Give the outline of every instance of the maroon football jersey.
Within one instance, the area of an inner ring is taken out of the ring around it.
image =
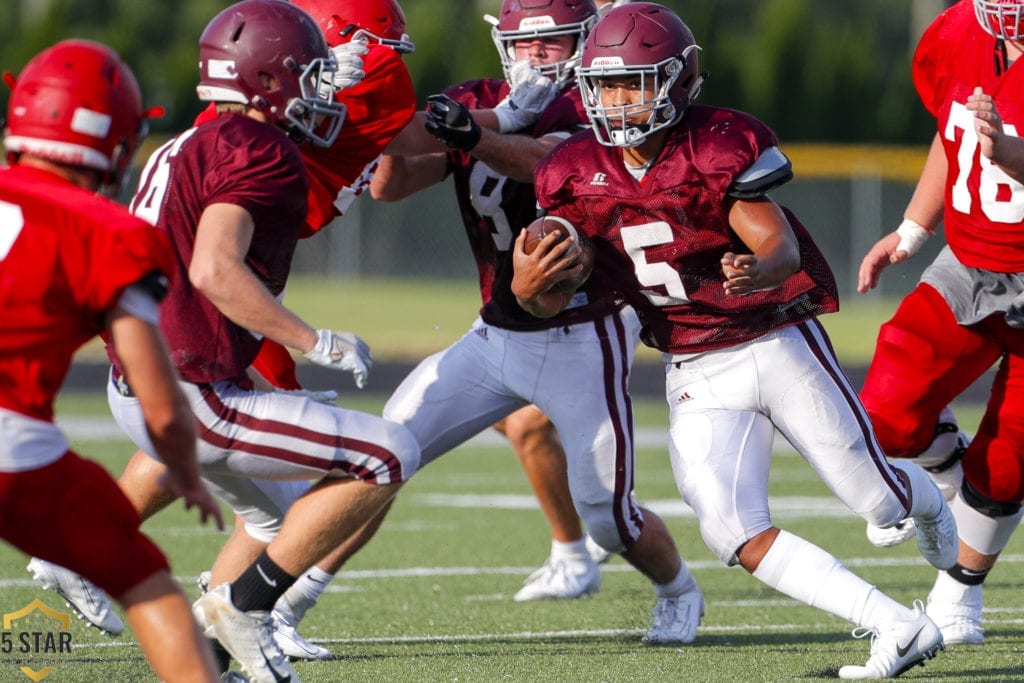
[[[602,317],[618,306],[611,301],[610,292],[603,282],[592,278],[579,290],[583,293],[572,307],[555,317],[547,319],[536,318],[519,307],[510,289],[513,272],[511,248],[519,231],[537,217],[537,203],[532,184],[518,182],[501,175],[471,155],[454,150],[449,156],[449,170],[454,176],[456,193],[463,221],[478,270],[482,302],[481,317],[489,324],[509,330],[537,330],[579,323]],[[578,89],[570,86],[548,107],[529,133],[535,137],[558,132],[574,133],[584,129],[586,120]],[[477,79],[453,86],[446,91],[447,95],[473,109],[491,109],[508,94],[509,87],[503,79]]]
[[[966,109],[966,101],[977,85],[993,97],[1007,135],[1020,136],[1024,128],[1024,60],[1018,60],[1000,75],[995,68],[996,40],[978,25],[971,0],[963,0],[939,16],[922,36],[914,56],[913,71],[915,86],[924,105],[936,118],[948,165],[943,222],[946,239],[955,255],[964,265],[997,272],[1023,272],[1024,265],[1024,186],[982,155],[978,136],[974,129],[974,113]]]
[[[720,258],[727,252],[751,253],[730,228],[726,208],[728,187],[767,149],[777,145],[776,135],[757,119],[740,112],[721,108],[693,106],[668,136],[663,151],[640,183],[625,170],[621,149],[598,144],[592,131],[582,132],[558,146],[537,168],[536,189],[540,205],[552,214],[562,216],[594,239],[598,257],[592,278],[608,280],[636,308],[644,324],[644,343],[669,353],[687,353],[725,347],[756,338],[773,329],[838,309],[836,285],[831,270],[806,230],[789,211],[785,212],[800,243],[801,269],[775,289],[739,296],[725,296]]]
[[[199,220],[206,207],[219,202],[243,207],[254,220],[254,231],[245,263],[275,297],[283,293],[296,243],[306,217],[308,180],[298,147],[278,128],[242,115],[226,114],[183,133],[160,147],[148,160],[131,205],[133,212],[168,232],[175,257],[175,278],[161,310],[161,327],[169,345],[173,361],[184,379],[197,383],[231,380],[244,387],[251,386],[245,371],[259,352],[260,339],[228,319],[204,296],[192,286],[187,273]]]
[[[43,420],[52,419],[53,401],[77,348],[103,330],[105,313],[116,305],[124,289],[152,272],[171,273],[171,262],[166,235],[128,213],[123,206],[75,186],[52,173],[23,165],[0,170],[0,407]]]

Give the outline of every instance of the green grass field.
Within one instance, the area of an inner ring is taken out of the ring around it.
[[[866,661],[870,642],[851,638],[852,625],[769,590],[740,569],[723,567],[704,547],[695,524],[675,490],[664,447],[665,410],[658,402],[637,405],[639,435],[637,496],[665,518],[706,595],[707,612],[696,643],[684,648],[651,648],[639,643],[654,599],[648,582],[617,557],[604,567],[601,592],[579,601],[516,603],[511,599],[525,577],[546,558],[549,544],[546,526],[514,457],[493,437],[469,443],[422,471],[406,487],[377,538],[335,579],[327,594],[302,624],[302,633],[333,651],[336,660],[295,665],[303,680],[317,682],[352,681],[770,681],[831,679],[840,665]],[[911,545],[885,551],[871,547],[864,537],[864,525],[832,498],[801,459],[780,449],[770,485],[778,524],[825,547],[902,603],[926,597],[935,575]],[[1024,680],[1024,537],[1017,537],[986,584],[986,642],[982,647],[951,649],[903,679],[969,683]],[[20,667],[54,667],[47,680],[85,682],[154,680],[129,632],[113,640],[75,622],[72,626],[73,653],[48,657],[0,654],[0,681],[28,681]],[[209,567],[224,537],[175,506],[146,523],[144,529],[168,552],[174,571],[191,597],[196,597],[195,576]],[[100,395],[70,395],[61,399],[58,414],[79,449],[119,473],[132,447],[117,435]],[[52,609],[65,610],[59,598],[34,586],[25,570],[26,558],[9,548],[0,557],[0,612],[11,613],[37,598]],[[383,397],[369,396],[350,406],[379,412]],[[960,411],[964,425],[976,424],[978,411],[969,406]]]
[[[479,292],[475,281],[453,280],[406,280],[367,278],[355,280],[297,277],[290,279],[284,302],[314,326],[354,331],[370,345],[376,359],[415,361],[449,345],[464,333],[476,317],[480,304]],[[879,325],[890,316],[895,307],[895,301],[852,298],[843,302],[842,311],[822,317],[841,360],[853,364],[864,364],[870,359]],[[80,356],[91,359],[105,359],[101,346],[95,342],[84,348]],[[660,353],[642,346],[638,351],[637,360],[654,360],[660,358]]]

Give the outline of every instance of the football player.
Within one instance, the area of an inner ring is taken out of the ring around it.
[[[416,48],[407,34],[404,14],[395,0],[296,0],[292,3],[307,11],[317,21],[340,67],[334,75],[335,100],[346,107],[345,122],[330,147],[303,145],[299,148],[310,176],[307,217],[299,237],[312,236],[342,214],[366,188],[383,149],[411,118],[416,108],[414,89],[402,57]],[[293,659],[328,659],[332,652],[303,638],[295,627],[329,583],[338,567],[327,557],[301,576],[273,609],[274,636],[285,655]],[[275,533],[286,508],[309,487],[291,482],[261,481],[258,485],[266,502],[272,501],[276,511],[268,517],[265,505],[247,508],[245,516],[236,522],[231,540],[225,546],[225,556],[255,557]],[[73,573],[35,558],[28,568],[51,583],[57,583],[85,618],[112,635],[122,632],[123,626],[103,593]],[[118,482],[143,519],[149,518],[175,499],[158,485],[164,466],[140,450],[133,456]],[[329,401],[337,396],[334,392],[304,392],[295,375],[295,362],[285,346],[265,337],[252,367],[261,386]],[[118,406],[127,403],[132,411],[132,398],[120,395],[123,388],[112,384],[107,391],[114,414],[124,413]],[[196,126],[218,117],[213,103],[197,119]]]
[[[296,350],[314,363],[353,373],[358,385],[364,383],[372,361],[368,348],[355,334],[314,328],[280,303],[295,247],[307,216],[307,179],[298,142],[329,148],[336,140],[345,107],[333,98],[337,64],[316,21],[301,8],[279,0],[242,0],[213,17],[200,38],[200,100],[217,103],[217,117],[180,134],[155,151],[144,168],[132,205],[133,212],[168,231],[177,274],[163,305],[161,324],[199,426],[199,457],[204,478],[216,486],[218,494],[245,518],[248,531],[270,542],[255,559],[222,552],[213,568],[213,586],[193,607],[199,621],[257,680],[298,680],[273,636],[270,610],[297,578],[373,516],[419,465],[419,446],[407,428],[371,415],[319,402],[303,395],[257,390],[247,373],[265,337]],[[134,390],[115,363],[112,384],[122,400],[114,405],[115,416],[141,449],[152,452],[145,435],[137,427],[130,400]],[[265,480],[311,487],[293,502],[279,498],[282,489],[265,489]]]
[[[871,656],[864,666],[842,666],[839,678],[894,677],[942,648],[942,635],[919,602],[909,610],[849,571],[829,552],[774,525],[768,503],[769,472],[776,429],[792,443],[834,493],[853,511],[883,528],[914,516],[921,554],[937,568],[952,567],[956,557],[956,528],[942,494],[919,466],[890,467],[876,443],[865,413],[836,359],[817,316],[837,310],[837,289],[829,266],[796,216],[773,202],[767,193],[791,179],[792,169],[773,132],[753,116],[733,110],[691,104],[700,90],[699,49],[689,28],[668,7],[638,1],[611,10],[589,34],[578,72],[583,103],[593,128],[560,144],[538,166],[535,180],[539,205],[550,215],[565,219],[593,240],[597,255],[592,279],[607,283],[639,311],[644,341],[666,355],[666,392],[670,413],[670,455],[679,491],[697,514],[705,544],[727,565],[738,564],[773,589],[857,624],[856,636],[872,634]],[[516,239],[514,291],[524,308],[546,319],[564,309],[566,295],[548,290],[557,277],[549,273],[566,257],[542,246],[526,256],[523,233]]]
[[[144,110],[138,85],[129,67],[109,47],[83,40],[64,40],[34,57],[16,77],[4,74],[12,90],[4,139],[9,166],[0,171],[0,389],[0,536],[21,550],[74,569],[118,599],[158,679],[170,681],[219,680],[213,656],[193,618],[186,596],[171,578],[166,557],[139,529],[139,518],[105,469],[73,452],[53,420],[53,403],[76,349],[97,334],[107,334],[136,390],[142,425],[166,466],[171,492],[223,527],[218,505],[199,479],[194,421],[157,326],[159,304],[174,269],[166,236],[109,199],[95,196],[100,190],[113,194],[119,188],[154,110]]]
[[[452,177],[467,236],[477,262],[483,307],[470,332],[447,349],[425,360],[405,379],[385,406],[385,415],[410,427],[421,444],[425,465],[524,405],[533,404],[537,419],[552,422],[562,441],[567,475],[552,470],[551,476],[567,477],[569,494],[594,541],[608,552],[620,553],[653,582],[656,596],[652,627],[644,638],[651,643],[685,643],[693,640],[703,611],[703,597],[661,519],[634,501],[632,419],[627,385],[638,331],[636,316],[595,279],[579,292],[564,312],[550,320],[538,320],[519,308],[511,292],[511,247],[517,231],[537,216],[532,183],[535,163],[555,144],[582,127],[584,119],[573,71],[586,35],[598,17],[592,0],[503,1],[498,18],[489,18],[505,79],[477,79],[457,84],[429,99],[428,107],[390,146],[370,187],[375,198],[397,200]],[[528,579],[516,600],[550,597],[553,589],[569,584],[579,595],[597,590],[600,573],[590,569],[583,540],[561,547],[554,543],[549,563]],[[536,121],[520,121],[511,115],[532,109],[540,112]],[[577,253],[579,246],[567,240],[562,248]],[[523,99],[509,107],[510,92]]]
[[[949,486],[960,539],[959,556],[954,567],[939,573],[928,599],[927,612],[940,628],[947,644],[980,644],[985,636],[981,623],[983,583],[1020,522],[1024,500],[1024,313],[1024,145],[1018,136],[1024,124],[1024,108],[1016,94],[1024,84],[1016,63],[1024,51],[1024,2],[1017,0],[962,0],[939,16],[923,34],[913,60],[914,83],[924,104],[937,120],[937,129],[921,176],[898,229],[878,242],[863,259],[857,288],[863,293],[876,286],[883,268],[911,257],[942,221],[948,244],[925,271],[917,287],[902,300],[892,319],[883,325],[861,396],[875,426],[880,443],[889,457],[910,458],[931,469]],[[998,366],[985,414],[972,442],[962,436],[939,448],[933,425],[952,422],[947,404],[997,362]],[[879,534],[869,527],[869,537],[876,542]]]

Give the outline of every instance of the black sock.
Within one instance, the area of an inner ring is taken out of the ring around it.
[[[251,566],[245,570],[231,585],[231,595],[233,604],[242,611],[271,611],[279,597],[296,581],[297,577],[291,576],[272,561],[265,549]]]
[[[219,673],[226,673],[230,668],[231,656],[219,641],[215,639],[210,639],[210,644],[213,651],[215,660],[217,664]]]
[[[959,583],[969,586],[973,586],[982,584],[986,578],[990,570],[975,571],[967,569],[958,563],[948,570],[946,573]]]

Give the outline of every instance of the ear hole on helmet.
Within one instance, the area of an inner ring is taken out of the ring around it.
[[[279,85],[278,79],[272,74],[265,72],[259,72],[260,83],[263,88],[268,91],[273,91],[278,89]],[[254,98],[254,104],[257,99],[263,99],[261,98]]]

